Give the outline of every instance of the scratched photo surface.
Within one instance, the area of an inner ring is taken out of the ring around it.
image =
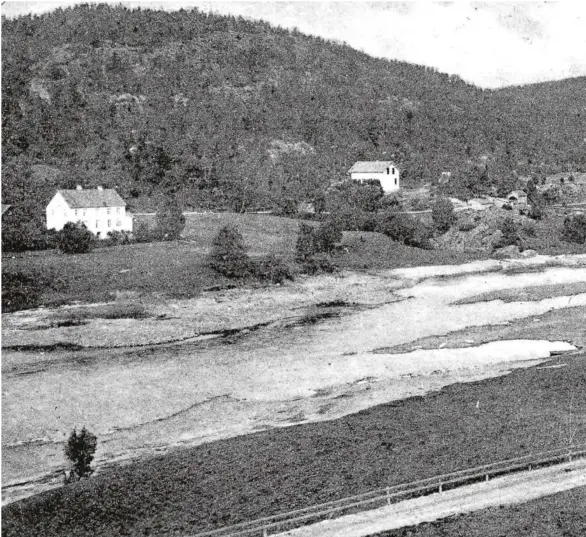
[[[8,537],[226,537],[230,536],[385,537],[586,536],[586,34],[586,7],[566,2],[278,2],[144,1],[89,3],[51,1],[2,2],[2,533]]]

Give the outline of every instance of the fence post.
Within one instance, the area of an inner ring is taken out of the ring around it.
[[[443,487],[441,483],[439,485],[439,493],[442,493],[443,491]]]
[[[263,537],[268,537],[268,532],[266,528],[264,529],[263,530]]]
[[[488,483],[489,479],[489,474],[487,473],[485,478],[485,482],[486,480]]]

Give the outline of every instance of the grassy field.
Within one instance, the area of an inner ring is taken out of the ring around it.
[[[573,424],[578,426],[575,442],[586,442],[586,353],[559,358],[564,367],[517,370],[507,376],[474,383],[453,385],[423,397],[415,397],[376,407],[332,421],[271,430],[183,450],[104,471],[90,480],[44,493],[7,506],[3,510],[3,535],[8,536],[56,536],[179,535],[235,523],[367,491],[381,486],[400,483],[556,447],[568,440],[571,403]]]
[[[220,228],[229,223],[236,225],[242,234],[251,256],[275,254],[293,264],[299,221],[267,215],[213,214],[188,215],[183,241],[148,243],[99,248],[88,254],[66,255],[56,251],[27,252],[3,255],[3,273],[11,272],[36,273],[55,283],[55,288],[46,290],[41,301],[45,305],[79,302],[93,302],[110,301],[125,295],[159,293],[175,297],[193,297],[210,288],[222,288],[244,283],[225,278],[209,267],[207,257],[214,237]],[[374,269],[436,264],[462,263],[472,259],[472,255],[423,250],[402,245],[378,233],[347,232],[344,237],[343,250],[334,255],[333,261],[340,269]],[[148,220],[155,217],[141,217]]]
[[[460,515],[437,521],[377,534],[376,537],[502,537],[506,536],[517,537],[583,537],[586,533],[586,487],[580,487],[572,490],[556,494],[518,505],[494,507],[473,513]]]

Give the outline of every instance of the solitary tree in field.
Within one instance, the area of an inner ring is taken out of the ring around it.
[[[69,483],[77,481],[83,478],[88,477],[94,472],[91,466],[97,446],[97,439],[95,435],[90,432],[84,427],[78,434],[75,428],[71,433],[65,446],[65,455],[71,465],[70,471],[66,478],[65,482]]]
[[[443,234],[447,232],[456,221],[457,219],[452,202],[446,198],[439,198],[434,204],[432,208],[432,218],[435,231],[439,234]]]
[[[231,278],[241,278],[250,274],[251,265],[242,236],[235,226],[225,225],[218,233],[214,239],[212,245],[212,250],[210,256],[210,264],[213,269],[225,276]]]

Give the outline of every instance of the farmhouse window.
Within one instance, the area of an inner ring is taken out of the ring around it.
[[[120,207],[117,207],[116,210],[117,214],[121,213],[120,212]]]
[[[111,214],[111,208],[107,208],[107,214]]]
[[[397,178],[395,178],[394,183],[396,186],[397,184]]]
[[[100,227],[99,226],[99,220],[96,220],[96,228]]]
[[[393,166],[392,171],[393,176],[395,173],[395,169]]]
[[[386,173],[389,174],[390,173],[390,169],[388,166],[386,169]]]
[[[76,218],[78,215],[78,211],[79,210],[75,209],[75,214]]]
[[[111,227],[111,220],[108,220],[107,223],[107,227]]]
[[[119,227],[121,226],[121,220],[117,220],[116,222],[116,226]]]

